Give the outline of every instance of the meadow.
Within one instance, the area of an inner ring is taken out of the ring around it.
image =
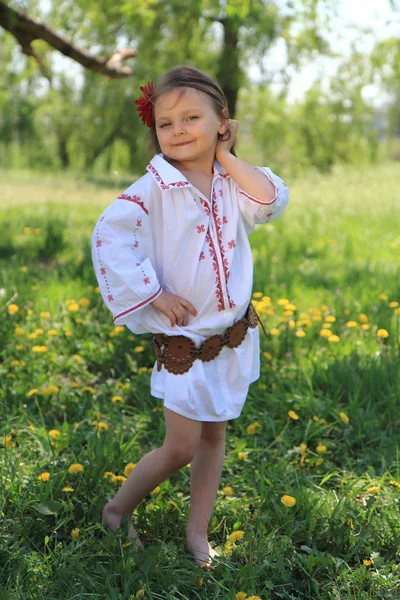
[[[241,418],[228,422],[225,466],[209,531],[211,544],[222,554],[215,570],[199,569],[185,551],[183,539],[188,510],[190,471],[187,466],[155,489],[133,514],[145,548],[135,553],[127,539],[126,523],[115,534],[108,534],[100,520],[101,508],[124,481],[144,453],[162,444],[164,429],[161,401],[150,396],[149,381],[154,359],[150,336],[135,336],[125,327],[116,327],[99,294],[90,256],[90,235],[100,212],[132,182],[129,178],[84,178],[71,175],[3,172],[0,217],[0,319],[1,443],[0,600],[135,600],[221,599],[226,600],[394,600],[400,598],[400,410],[400,213],[399,206],[400,170],[397,163],[385,163],[368,170],[339,166],[329,176],[311,172],[290,182],[291,202],[283,218],[258,228],[251,236],[255,268],[253,302],[270,335],[261,337],[262,377],[252,385]]]

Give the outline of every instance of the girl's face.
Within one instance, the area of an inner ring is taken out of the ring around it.
[[[161,95],[156,101],[154,110],[156,133],[162,153],[171,159],[180,162],[199,160],[214,159],[216,146],[218,139],[218,133],[225,133],[226,119],[217,115],[213,106],[211,98],[207,94],[192,88],[181,88]]]

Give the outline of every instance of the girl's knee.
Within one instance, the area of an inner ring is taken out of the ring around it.
[[[201,435],[201,439],[209,443],[218,443],[224,441],[226,436],[226,428],[227,422],[225,421],[223,422],[203,422],[202,425]]]
[[[181,468],[191,462],[196,452],[199,443],[195,440],[185,439],[176,439],[178,440],[164,441],[163,448],[167,455],[168,459],[175,468]]]

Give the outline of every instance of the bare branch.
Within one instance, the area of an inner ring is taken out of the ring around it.
[[[132,67],[122,65],[123,60],[136,56],[137,50],[133,48],[127,48],[117,51],[112,57],[97,57],[93,56],[85,50],[76,46],[66,37],[53,31],[40,21],[30,18],[23,13],[8,7],[4,2],[0,2],[0,25],[15,37],[21,47],[23,53],[36,59],[43,73],[48,76],[42,61],[34,51],[31,44],[34,40],[41,39],[66,56],[77,62],[87,69],[112,78],[121,78],[133,75]]]

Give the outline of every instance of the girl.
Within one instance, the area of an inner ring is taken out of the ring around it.
[[[163,400],[166,431],[163,445],[143,457],[115,496],[103,509],[103,520],[114,531],[124,515],[130,523],[129,536],[136,539],[135,548],[142,547],[131,520],[132,510],[157,486],[176,471],[190,463],[191,490],[189,519],[186,529],[186,545],[198,565],[210,567],[215,552],[208,543],[207,530],[215,502],[224,460],[226,422],[240,416],[250,383],[259,378],[259,330],[251,301],[253,264],[248,236],[257,224],[266,223],[279,217],[287,206],[288,191],[284,182],[265,167],[252,167],[237,158],[233,150],[239,123],[229,118],[225,97],[218,83],[195,67],[176,67],[166,73],[155,88],[151,84],[142,88],[143,96],[136,102],[143,121],[149,127],[156,153],[147,167],[147,174],[131,185],[100,217],[92,235],[93,261],[101,293],[116,325],[124,324],[135,334],[152,333],[157,360],[151,376],[151,395]]]

